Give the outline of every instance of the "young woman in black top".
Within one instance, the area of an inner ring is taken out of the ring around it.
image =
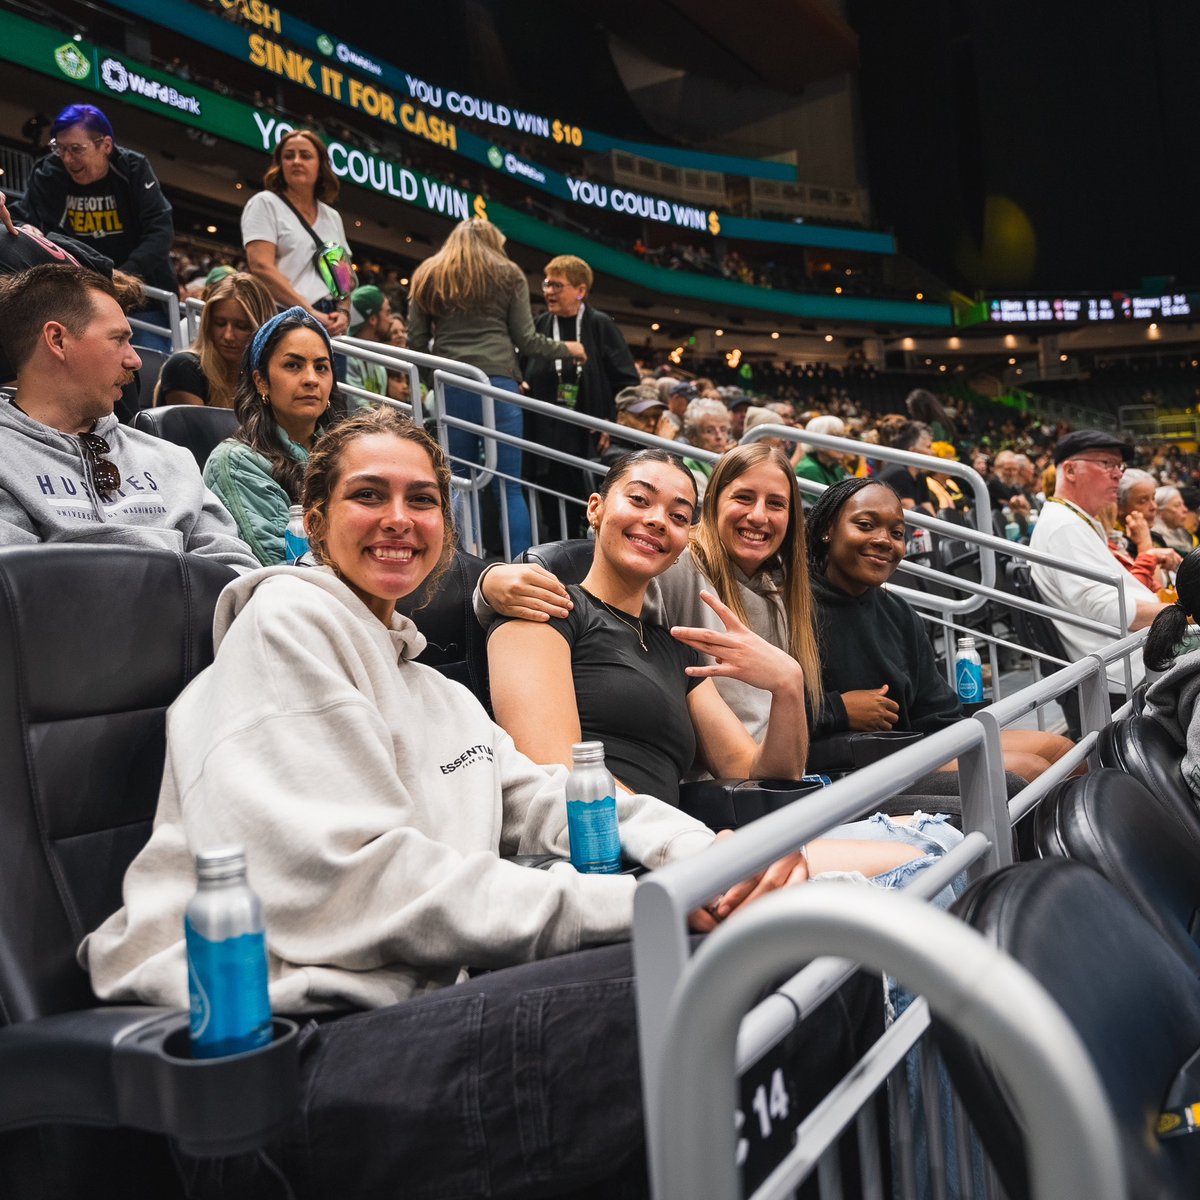
[[[937,666],[933,649],[919,617],[907,601],[882,587],[893,576],[905,554],[906,536],[901,500],[889,485],[866,478],[848,478],[830,487],[818,500],[808,515],[808,539],[825,701],[818,732],[837,732],[850,728],[839,695],[861,689],[879,689],[881,697],[876,728],[933,732],[964,717],[959,699]],[[1071,741],[1060,735],[1034,730],[1002,730],[1001,737],[1007,769],[1031,781],[1071,748]]]
[[[611,769],[621,786],[678,803],[678,781],[696,756],[716,778],[798,778],[803,774],[808,743],[803,670],[794,658],[752,632],[713,595],[705,600],[721,618],[723,629],[664,627],[642,619],[642,608],[649,582],[668,568],[686,548],[696,502],[695,484],[681,460],[665,451],[648,450],[631,453],[615,463],[589,501],[588,518],[597,535],[593,563],[581,586],[566,589],[574,605],[568,617],[541,622],[510,619],[492,626],[488,646],[496,720],[510,732],[520,750],[539,763],[571,763],[570,745],[581,740],[603,740]],[[807,845],[813,871],[854,870],[877,876],[921,856],[912,847],[893,843],[822,839]],[[755,741],[721,697],[711,678],[720,676],[735,678],[771,693],[770,717],[760,743]],[[703,666],[696,652],[713,657]]]

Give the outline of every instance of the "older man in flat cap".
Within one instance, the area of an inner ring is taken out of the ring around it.
[[[1105,508],[1116,500],[1122,476],[1132,455],[1132,447],[1116,435],[1097,430],[1079,430],[1061,437],[1055,452],[1057,473],[1054,496],[1047,502],[1031,537],[1030,548],[1053,556],[1058,561],[1089,566],[1118,577],[1125,597],[1124,633],[1146,628],[1163,606],[1155,594],[1122,568],[1109,550],[1106,529],[1097,518]],[[1116,588],[1054,568],[1034,564],[1031,577],[1048,605],[1116,627],[1122,625]],[[1054,622],[1071,657],[1075,660],[1111,644],[1112,639],[1061,621]],[[1108,670],[1110,697],[1114,705],[1121,700],[1124,687],[1124,668],[1118,663]],[[1131,659],[1135,687],[1145,675],[1140,654]]]

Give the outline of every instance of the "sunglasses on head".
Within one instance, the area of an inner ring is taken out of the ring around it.
[[[122,481],[118,467],[106,457],[111,451],[105,438],[93,433],[83,433],[78,436],[85,456],[90,466],[94,484],[101,493],[109,494],[119,489]]]

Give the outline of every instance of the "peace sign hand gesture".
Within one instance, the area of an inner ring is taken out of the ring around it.
[[[772,693],[782,690],[803,691],[803,671],[799,664],[786,652],[772,645],[748,628],[729,607],[708,591],[701,591],[701,598],[717,615],[724,626],[723,631],[697,627],[672,627],[671,632],[676,639],[713,660],[708,665],[687,668],[687,674],[696,677],[729,677]]]

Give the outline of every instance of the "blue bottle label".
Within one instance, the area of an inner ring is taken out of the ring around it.
[[[210,941],[196,932],[185,917],[190,1005],[190,1027],[193,1055],[199,1059],[245,1052],[271,1042],[271,1014],[268,994],[267,957],[263,932],[249,933],[219,941]]]
[[[289,530],[285,530],[284,538],[286,561],[287,565],[293,565],[308,552],[309,548],[308,538],[293,533]]]
[[[621,856],[616,800],[610,795],[595,801],[567,800],[567,816],[572,866],[580,873],[619,874],[621,870]]]
[[[823,787],[828,787],[832,785],[832,778],[826,774],[804,774],[799,781],[802,783],[818,783]]]
[[[983,691],[982,668],[981,664],[972,662],[966,658],[956,661],[956,686],[959,699],[964,703],[980,703],[984,698]]]

